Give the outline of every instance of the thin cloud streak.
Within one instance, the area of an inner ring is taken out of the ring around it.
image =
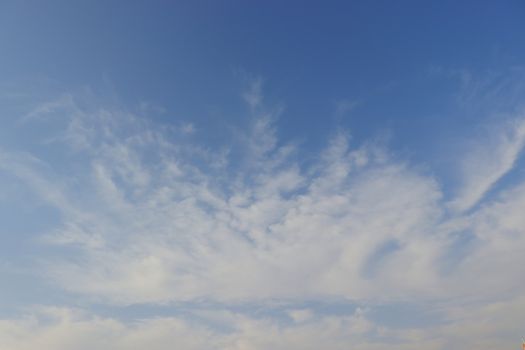
[[[520,116],[502,126],[496,126],[484,140],[473,146],[470,152],[467,153],[461,164],[463,179],[459,195],[451,202],[451,206],[454,210],[462,212],[474,207],[492,187],[504,176],[512,170],[522,151],[525,145],[525,118]]]

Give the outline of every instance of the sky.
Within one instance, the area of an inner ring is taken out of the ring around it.
[[[521,1],[231,1],[64,1],[0,0],[0,349],[110,350],[265,350],[294,349],[411,350],[518,349],[525,332],[525,153],[525,4]]]

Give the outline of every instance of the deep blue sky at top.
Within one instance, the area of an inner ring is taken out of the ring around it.
[[[349,128],[357,141],[387,130],[393,132],[395,143],[413,148],[434,133],[446,135],[469,125],[472,116],[454,106],[460,83],[446,73],[436,75],[431,72],[467,69],[482,72],[525,63],[525,2],[517,1],[6,1],[0,2],[0,78],[3,83],[29,84],[34,88],[42,82],[42,89],[53,87],[63,92],[88,86],[98,93],[127,106],[133,106],[145,101],[165,107],[168,112],[156,117],[167,122],[172,118],[179,118],[213,130],[205,135],[212,141],[221,139],[222,124],[243,124],[246,114],[238,100],[245,78],[261,77],[264,82],[264,95],[269,104],[285,106],[279,124],[280,135],[286,139],[307,140],[305,145],[320,146],[336,125]],[[352,112],[338,116],[335,109],[341,101],[359,102]]]

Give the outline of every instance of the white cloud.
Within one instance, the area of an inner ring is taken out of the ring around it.
[[[442,305],[446,323],[435,328],[390,329],[371,322],[363,308],[350,315],[323,315],[307,308],[290,307],[287,315],[295,321],[284,325],[279,320],[226,311],[226,332],[186,318],[151,318],[132,323],[92,315],[78,314],[69,310],[36,313],[26,319],[5,320],[0,323],[0,347],[16,350],[38,347],[57,349],[165,349],[176,344],[182,349],[301,349],[347,349],[350,342],[355,349],[414,349],[422,344],[431,349],[461,349],[475,344],[481,349],[508,344],[503,327],[491,323],[502,321],[506,312],[523,304],[521,293],[525,288],[520,267],[525,266],[525,225],[521,212],[525,204],[524,184],[506,189],[480,207],[473,207],[515,163],[525,140],[525,124],[518,121],[478,147],[465,160],[464,186],[453,203],[459,212],[449,217],[438,179],[391,155],[386,147],[371,143],[351,148],[346,135],[338,132],[311,167],[305,168],[294,158],[301,150],[294,145],[278,143],[272,120],[276,116],[267,113],[255,119],[252,130],[238,140],[246,161],[238,164],[225,160],[227,153],[208,150],[188,140],[186,130],[160,126],[121,111],[99,110],[86,111],[67,99],[61,131],[49,139],[68,150],[49,158],[29,152],[1,152],[0,167],[22,179],[49,205],[62,212],[61,225],[45,235],[45,241],[75,250],[75,257],[52,258],[38,268],[62,288],[88,300],[117,305],[143,303],[159,304],[207,300],[226,307],[238,303],[261,304],[270,300],[299,301],[335,299],[367,304],[397,300],[427,303],[431,301]],[[473,300],[467,307],[447,304],[448,299]],[[36,109],[31,118],[41,123],[48,109]],[[477,331],[486,331],[485,343],[470,338]],[[467,245],[456,238],[464,234],[472,235],[472,244]],[[513,320],[522,321],[522,316],[512,312]]]
[[[519,117],[507,123],[503,126],[499,126],[493,127],[488,136],[476,142],[472,149],[462,161],[461,168],[463,177],[462,184],[457,198],[451,202],[451,206],[454,210],[461,211],[468,210],[481,200],[484,195],[491,189],[493,185],[513,168],[525,144],[525,118]]]
[[[249,88],[241,95],[250,108],[253,110],[260,106],[263,98],[262,93],[262,79],[258,78],[250,81]]]
[[[47,307],[34,309],[21,318],[0,320],[0,349],[27,350],[38,348],[61,350],[81,350],[85,349],[118,350],[148,349],[155,350],[173,349],[196,350],[221,349],[230,350],[320,349],[335,350],[352,348],[357,350],[416,349],[423,347],[427,349],[456,350],[471,348],[486,350],[497,348],[510,348],[519,346],[520,325],[525,321],[522,311],[525,304],[523,297],[504,302],[490,303],[483,305],[447,306],[446,322],[430,326],[417,326],[410,328],[385,327],[371,322],[367,312],[362,309],[343,315],[311,315],[300,315],[299,322],[285,323],[274,317],[256,317],[237,312],[221,310],[194,313],[195,318],[167,317],[144,318],[125,321],[113,318],[99,316],[81,310]]]
[[[417,242],[423,247],[426,240],[418,238],[419,231],[427,231],[440,214],[439,206],[440,194],[435,182],[402,164],[395,164],[373,147],[354,150],[348,150],[341,135],[324,157],[320,170],[308,175],[284,153],[274,145],[266,146],[262,153],[256,148],[256,175],[252,167],[231,187],[216,183],[212,174],[206,174],[183,157],[177,160],[178,176],[173,178],[171,160],[154,140],[153,146],[164,161],[148,169],[139,150],[132,144],[122,144],[118,138],[90,151],[97,155],[90,162],[93,176],[87,177],[88,201],[75,211],[89,213],[81,220],[67,216],[63,227],[55,235],[55,242],[68,242],[75,236],[77,243],[85,242],[83,263],[67,263],[54,266],[51,273],[68,290],[124,303],[149,302],[206,298],[221,300],[241,300],[280,297],[306,297],[316,295],[339,295],[348,298],[360,298],[378,293],[376,283],[363,278],[362,269],[369,256],[385,241],[397,240],[403,248],[391,257],[388,265],[396,263],[404,265],[404,276],[413,282],[398,284],[397,278],[387,273],[379,280],[394,293],[424,288],[422,268],[434,255],[426,256],[409,247]],[[255,129],[257,139],[264,131],[261,126]],[[405,259],[419,261],[415,265]],[[65,196],[74,196],[73,191]]]
[[[294,322],[301,323],[309,320],[312,319],[313,315],[312,311],[308,309],[295,309],[297,310],[292,310],[288,312],[289,316],[293,319]]]
[[[47,273],[67,290],[111,303],[164,302],[205,298],[220,301],[290,298],[341,297],[349,299],[429,297],[468,292],[471,278],[461,273],[470,260],[492,252],[497,246],[490,244],[486,253],[480,248],[467,257],[458,271],[443,277],[440,271],[440,258],[447,253],[449,238],[456,228],[454,222],[464,222],[462,229],[474,230],[481,236],[481,228],[467,217],[446,221],[443,215],[445,207],[437,180],[390,156],[384,147],[371,144],[351,149],[344,134],[338,133],[313,167],[303,170],[294,159],[296,147],[288,145],[278,147],[270,116],[255,121],[252,133],[244,138],[249,165],[236,168],[210,168],[203,165],[215,155],[179,138],[179,134],[124,113],[104,110],[87,113],[73,105],[74,114],[64,125],[64,134],[56,140],[77,146],[76,139],[84,140],[77,153],[65,155],[73,162],[82,158],[81,166],[72,173],[51,173],[49,178],[22,159],[11,166],[43,195],[44,199],[63,212],[63,225],[46,239],[57,244],[74,244],[81,248],[83,259],[49,265]],[[491,147],[510,153],[508,157],[513,163],[523,138],[522,123],[510,135],[497,138],[500,143]],[[451,289],[448,283],[464,277],[466,281]],[[470,188],[471,180],[465,187],[466,198],[472,197]],[[74,186],[62,186],[58,183],[70,183],[74,175]],[[474,214],[479,219],[488,210]]]

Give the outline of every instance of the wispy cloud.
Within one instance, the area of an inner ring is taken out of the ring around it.
[[[254,80],[250,80],[248,88],[243,92],[242,97],[249,107],[253,110],[261,105],[263,99],[262,90],[262,84],[263,82],[261,78],[259,78]]]
[[[201,316],[144,318],[135,323],[62,309],[33,312],[27,319],[6,319],[0,323],[0,346],[15,350],[32,348],[36,344],[56,349],[92,347],[118,349],[142,348],[163,349],[175,342],[185,349],[208,349],[212,344],[223,349],[304,349],[306,343],[313,348],[344,349],[351,341],[355,349],[414,349],[423,343],[432,349],[460,349],[446,342],[454,339],[459,344],[478,344],[469,338],[475,330],[487,330],[487,344],[504,344],[501,327],[490,328],[483,322],[491,322],[484,305],[494,305],[495,310],[506,310],[523,304],[519,291],[524,289],[520,268],[524,265],[525,227],[521,213],[525,200],[523,182],[501,191],[481,206],[475,206],[501,177],[513,168],[525,139],[525,125],[520,117],[491,131],[464,159],[463,186],[452,203],[457,214],[449,216],[450,202],[443,196],[439,179],[393,154],[385,145],[372,142],[352,147],[345,132],[335,132],[328,145],[308,168],[297,161],[300,146],[278,142],[274,123],[275,113],[265,111],[259,97],[250,130],[235,135],[244,161],[229,161],[227,152],[210,150],[194,141],[186,127],[165,127],[125,111],[105,108],[82,109],[73,98],[62,100],[59,127],[48,131],[46,147],[68,149],[51,157],[26,150],[1,152],[0,167],[24,181],[41,199],[61,213],[61,224],[37,239],[75,251],[74,257],[39,257],[39,271],[63,289],[89,303],[94,301],[107,305],[191,303],[208,302],[224,310],[223,329],[214,328]],[[442,309],[444,326],[431,328],[392,329],[371,321],[364,308],[341,314],[319,312],[306,306],[288,305],[321,300],[334,300],[372,306],[395,301],[437,303]],[[231,310],[235,305],[261,305],[274,301],[284,304],[281,316],[263,316]],[[45,125],[48,109],[37,107],[22,128],[34,123]],[[456,237],[467,231],[473,237],[471,249],[458,251]],[[472,304],[460,307],[447,303],[452,298],[471,298]],[[454,257],[444,269],[443,256]],[[470,312],[480,317],[462,317]],[[455,330],[470,324],[463,332]],[[504,317],[496,312],[494,320]]]
[[[489,349],[515,346],[524,320],[522,311],[525,301],[522,297],[508,302],[488,303],[480,307],[465,306],[448,308],[446,322],[426,328],[404,328],[380,326],[371,322],[368,311],[360,308],[346,315],[336,314],[326,315],[289,310],[295,322],[286,322],[270,316],[253,316],[221,309],[203,312],[196,311],[191,317],[161,317],[137,319],[131,322],[97,315],[79,309],[45,307],[36,309],[22,318],[0,320],[0,347],[13,350],[27,350],[42,347],[59,350],[104,349],[126,350],[148,348],[157,350],[170,349],[175,345],[180,349],[201,350],[213,348],[238,350],[253,349],[269,350],[278,349],[322,349],[334,350],[347,349],[350,344],[353,349],[371,350],[398,349],[419,349],[423,346],[428,349],[445,349],[458,350],[466,348]]]
[[[221,300],[243,300],[282,297],[307,297],[313,295],[339,295],[349,298],[360,298],[374,292],[375,287],[363,279],[361,270],[369,255],[385,242],[394,239],[406,243],[439,217],[440,194],[435,182],[406,165],[393,162],[378,148],[370,146],[354,150],[349,149],[342,135],[338,135],[321,158],[317,171],[303,170],[293,160],[287,146],[277,147],[269,120],[255,120],[252,136],[247,137],[252,166],[239,168],[237,180],[230,184],[224,181],[234,169],[212,171],[198,162],[165,135],[148,129],[134,130],[128,125],[105,123],[105,117],[96,121],[102,125],[78,128],[74,130],[105,130],[89,144],[84,155],[88,157],[87,176],[82,177],[82,190],[68,189],[60,195],[67,197],[82,196],[86,198],[74,211],[88,213],[80,219],[65,213],[64,225],[52,236],[56,242],[70,242],[74,236],[78,245],[85,239],[83,264],[68,263],[54,266],[52,273],[66,289],[119,302],[160,302],[206,298]],[[396,278],[389,282],[384,281],[391,289],[419,288],[421,280],[416,277],[411,284],[394,285]],[[159,160],[154,163],[146,155],[151,151]],[[419,273],[416,267],[407,266],[405,272]],[[130,135],[114,136],[126,128]],[[93,249],[93,241],[107,243]],[[401,249],[415,259],[424,258]],[[190,147],[191,156],[197,153]],[[231,280],[223,276],[237,276]]]
[[[501,125],[491,126],[491,130],[485,136],[473,143],[471,149],[466,155],[462,161],[461,167],[462,173],[462,184],[458,196],[451,204],[452,208],[459,211],[467,210],[479,202],[486,193],[491,189],[494,184],[510,171],[512,170],[525,145],[525,117],[519,116]]]

